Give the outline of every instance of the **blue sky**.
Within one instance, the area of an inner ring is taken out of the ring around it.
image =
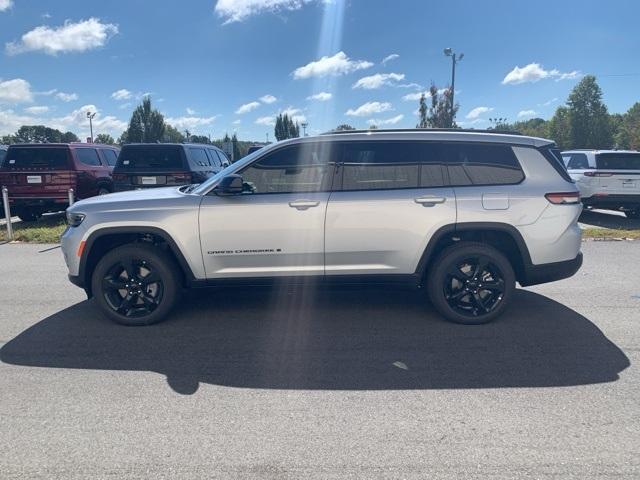
[[[284,111],[309,124],[309,133],[319,133],[345,122],[364,129],[371,121],[385,127],[412,127],[416,125],[417,94],[434,81],[439,87],[449,83],[451,62],[441,51],[447,46],[465,54],[456,76],[456,100],[461,104],[457,122],[466,127],[488,127],[488,117],[506,117],[510,121],[538,116],[548,119],[584,74],[596,74],[610,112],[623,112],[640,99],[640,36],[637,31],[640,3],[634,0],[591,1],[520,1],[336,0],[192,0],[188,1],[149,0],[0,0],[0,134],[12,133],[22,124],[42,123],[88,136],[87,111],[97,111],[94,132],[120,135],[134,107],[146,93],[171,122],[182,130],[219,137],[237,130],[240,139],[264,140],[267,133],[273,139],[273,116]]]

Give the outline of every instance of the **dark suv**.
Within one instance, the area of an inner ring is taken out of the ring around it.
[[[81,199],[113,192],[111,173],[117,160],[118,148],[113,146],[94,144],[71,143],[69,144],[17,144],[9,146],[4,160],[0,166],[0,185],[8,187],[11,211],[25,221],[33,221],[44,213],[64,210],[69,204],[69,189],[73,189],[75,198]]]
[[[198,144],[127,144],[122,147],[113,175],[115,190],[118,191],[201,183],[217,173],[230,164],[229,160],[222,150],[210,145]]]

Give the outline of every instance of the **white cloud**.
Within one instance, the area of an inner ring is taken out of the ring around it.
[[[372,102],[368,102],[360,106],[356,109],[349,109],[346,113],[346,115],[351,116],[368,116],[374,114],[381,113],[387,111],[392,110],[392,105],[387,102],[379,102],[376,101]]]
[[[303,114],[301,109],[296,108],[289,106],[288,108],[279,112],[282,114],[288,115],[294,123],[303,123],[307,120],[305,115]]]
[[[120,89],[116,91],[115,91],[111,94],[111,98],[119,101],[122,100],[127,100],[132,98],[132,92],[126,89]]]
[[[320,92],[318,93],[307,97],[307,100],[328,101],[328,100],[332,99],[333,95],[331,93],[325,92]]]
[[[202,117],[194,116],[181,116],[179,117],[167,117],[166,122],[170,124],[174,127],[180,130],[188,129],[189,130],[195,130],[201,127],[205,127],[211,125],[219,116]]]
[[[540,106],[549,106],[558,101],[559,99],[556,97],[555,97],[539,105]]]
[[[474,120],[479,118],[482,114],[490,112],[494,110],[494,108],[490,107],[481,106],[473,109],[467,114],[465,118],[469,120]]]
[[[0,12],[6,11],[7,10],[13,6],[13,0],[0,0]]]
[[[360,78],[352,87],[354,89],[360,88],[369,90],[376,89],[386,86],[393,86],[396,82],[404,80],[405,76],[404,74],[392,73],[379,73],[373,75]]]
[[[35,115],[46,113],[50,110],[48,106],[31,106],[33,107],[28,107],[24,109],[27,113]]]
[[[75,52],[81,52],[101,47],[114,35],[118,33],[118,25],[102,23],[98,18],[93,17],[86,20],[82,20],[76,23],[66,21],[63,26],[52,28],[48,26],[40,26],[24,34],[19,41],[7,43],[5,47],[7,54],[12,55],[34,51],[41,51],[50,55],[56,55],[60,53]]]
[[[264,116],[257,119],[256,119],[255,123],[259,125],[268,126],[275,126],[275,122],[276,118],[275,116]]]
[[[277,100],[277,98],[275,96],[271,95],[264,95],[259,99],[262,103],[266,104],[270,104],[276,102]]]
[[[362,60],[351,60],[342,50],[331,57],[327,56],[323,56],[319,60],[313,61],[303,66],[296,69],[293,73],[294,79],[305,79],[313,77],[338,76],[350,73],[359,70],[369,68],[374,65],[371,62]]]
[[[531,63],[521,68],[517,66],[506,75],[502,82],[503,85],[511,84],[534,83],[547,78],[553,78],[557,81],[578,78],[581,74],[580,72],[575,70],[570,72],[563,73],[556,69],[546,70],[538,63]]]
[[[225,20],[225,23],[229,23],[242,21],[251,16],[264,12],[274,12],[286,10],[295,10],[300,8],[305,4],[315,0],[218,0],[214,9],[217,14]]]
[[[189,116],[193,116],[196,115],[197,112],[193,109],[189,107],[188,106],[185,110],[186,112]]]
[[[235,125],[239,125],[241,124],[241,120],[239,119],[237,119],[233,121],[232,124]]]
[[[260,102],[254,101],[249,103],[241,105],[235,112],[237,114],[243,114],[248,113],[254,110],[260,106]]]
[[[64,102],[69,102],[74,101],[78,99],[78,95],[75,93],[56,92],[55,97]]]
[[[118,106],[119,109],[127,109],[132,106],[132,104],[131,102],[127,102]]]
[[[382,64],[384,65],[389,62],[397,59],[401,56],[399,55],[394,53],[387,56],[382,60]]]
[[[64,131],[69,130],[73,131],[82,138],[89,135],[89,126],[87,118],[87,112],[97,113],[93,120],[94,135],[101,133],[108,133],[114,136],[118,136],[128,127],[127,122],[121,120],[114,116],[108,115],[103,117],[101,111],[93,104],[84,105],[65,116],[61,117],[54,117],[45,122],[50,126]]]
[[[394,125],[398,123],[404,118],[404,114],[399,114],[398,116],[392,117],[388,119],[369,119],[367,123],[369,124],[380,125]]]
[[[11,109],[3,110],[0,107],[0,135],[14,134],[22,125],[29,125],[46,123],[41,118],[28,115],[24,115],[18,114]]]
[[[0,80],[0,102],[9,103],[24,103],[33,101],[33,93],[29,82],[20,78],[3,81]]]
[[[431,95],[429,91],[423,91],[425,92],[416,92],[405,95],[402,98],[403,101],[419,101],[423,93],[425,94],[428,99]]]
[[[528,117],[532,117],[536,115],[538,113],[534,110],[530,109],[531,110],[523,110],[519,112],[518,111],[517,117],[519,118]]]

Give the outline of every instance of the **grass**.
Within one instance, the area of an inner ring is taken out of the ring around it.
[[[583,230],[583,238],[598,239],[602,240],[613,239],[627,239],[640,240],[640,229],[634,229],[630,230],[624,229],[595,228],[587,228]]]
[[[58,216],[53,217],[46,217],[34,222],[19,222],[13,224],[14,241],[32,243],[59,243],[60,238],[66,227],[64,219]],[[7,241],[6,225],[0,225],[0,241]]]

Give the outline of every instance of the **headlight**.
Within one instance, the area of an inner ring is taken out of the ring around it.
[[[80,225],[85,218],[86,216],[85,214],[72,212],[67,212],[66,214],[67,218],[67,222],[69,226],[74,227],[76,227]]]

